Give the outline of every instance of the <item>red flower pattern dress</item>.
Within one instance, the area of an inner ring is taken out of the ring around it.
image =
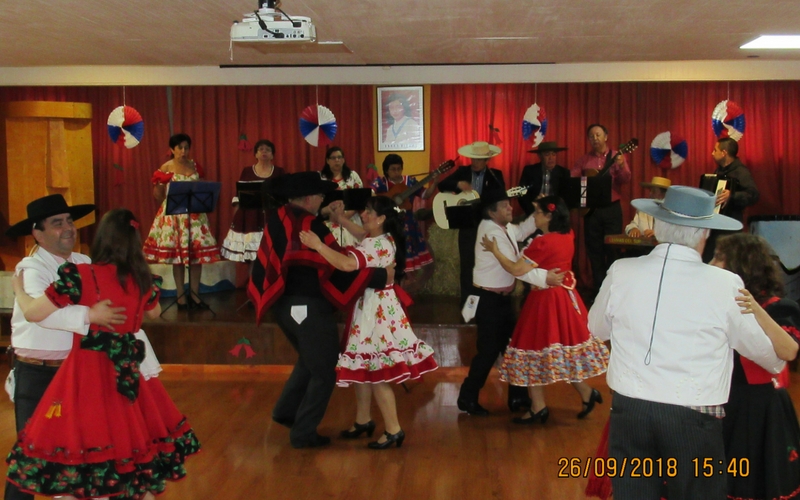
[[[561,286],[532,290],[525,301],[511,340],[506,350],[500,370],[500,379],[516,386],[534,386],[551,384],[559,381],[578,382],[604,373],[607,369],[609,353],[605,345],[589,333],[587,319],[588,314],[581,298],[574,290],[576,280],[571,270],[574,251],[574,232],[565,234],[552,232],[535,238],[523,252],[524,257],[544,269],[560,269],[568,272]]]
[[[191,214],[166,215],[167,199],[164,199],[155,217],[149,234],[144,243],[143,251],[148,262],[168,264],[204,264],[218,261],[221,259],[216,240],[210,230],[207,213]],[[202,175],[202,169],[196,164],[197,173],[187,176],[176,173],[167,173],[157,170],[152,177],[152,184],[168,184],[173,181],[198,181]]]
[[[185,417],[176,407],[158,378],[144,379],[139,372],[139,363],[144,359],[144,344],[133,336],[140,328],[144,311],[155,307],[159,295],[157,285],[144,296],[130,277],[124,287],[119,283],[114,265],[65,263],[59,270],[59,279],[46,290],[47,297],[59,307],[75,304],[90,306],[101,300],[110,299],[114,305],[126,307],[127,321],[116,329],[124,333],[108,332],[93,324],[87,336],[75,334],[72,350],[50,384],[34,414],[21,432],[8,458],[7,479],[25,491],[47,496],[70,495],[80,498],[111,497],[121,499],[141,499],[148,491],[157,494],[165,490],[167,480],[176,480],[185,476],[184,462],[186,457],[199,451],[200,445]]]
[[[337,365],[337,384],[344,387],[354,383],[402,382],[409,379],[416,379],[425,373],[439,368],[433,357],[433,349],[414,335],[404,307],[412,302],[406,293],[397,285],[392,285],[380,290],[368,288],[356,304],[348,324],[346,345]],[[389,234],[366,238],[355,248],[350,248],[350,254],[356,258],[359,270],[366,267],[388,267],[395,262],[395,243]]]

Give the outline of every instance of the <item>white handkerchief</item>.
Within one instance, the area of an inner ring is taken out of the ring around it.
[[[303,323],[302,322],[306,319],[307,315],[307,306],[303,305],[304,306],[291,306],[291,315],[298,325]]]
[[[14,402],[15,382],[15,374],[13,368],[12,368],[9,373],[5,382],[5,390],[9,396],[11,402]]]
[[[462,309],[462,315],[466,323],[468,323],[474,318],[478,305],[480,297],[475,295],[469,295]]]

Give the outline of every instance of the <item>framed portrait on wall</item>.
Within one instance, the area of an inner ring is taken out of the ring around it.
[[[424,137],[423,86],[412,86],[410,87],[377,87],[377,97],[378,151],[425,151]]]

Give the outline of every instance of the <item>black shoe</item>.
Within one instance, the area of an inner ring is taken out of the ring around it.
[[[394,434],[389,434],[388,432],[384,432],[384,436],[386,437],[386,441],[382,443],[377,441],[368,443],[368,447],[371,449],[385,449],[390,448],[394,443],[399,448],[402,444],[405,438],[405,432],[401,429],[398,433]]]
[[[538,421],[539,421],[544,425],[549,417],[549,409],[545,407],[535,414],[530,411],[531,416],[526,418],[522,417],[519,417],[512,419],[512,422],[516,424],[526,425],[530,425]]]
[[[469,401],[460,399],[456,401],[458,409],[471,415],[478,416],[488,416],[489,412],[476,401]]]
[[[191,309],[198,310],[206,310],[210,309],[210,306],[206,303],[201,300],[199,302],[197,301],[192,300],[191,303]]]
[[[277,423],[288,428],[292,428],[294,424],[294,420],[293,418],[272,416],[272,420]]]
[[[331,440],[329,437],[323,436],[315,433],[312,437],[303,441],[296,442],[292,442],[292,446],[297,449],[306,448],[312,448],[325,446],[330,444]]]
[[[593,388],[588,402],[583,402],[583,410],[577,414],[577,418],[581,419],[585,418],[588,414],[592,412],[596,403],[602,404],[603,401],[601,393]]]
[[[353,426],[353,430],[345,430],[340,433],[340,436],[345,439],[352,439],[360,437],[362,433],[366,433],[367,437],[372,437],[373,434],[376,427],[376,425],[374,421],[371,420],[364,424],[354,423]]]
[[[508,403],[509,410],[513,413],[525,410],[530,410],[532,403],[531,398],[509,398]]]

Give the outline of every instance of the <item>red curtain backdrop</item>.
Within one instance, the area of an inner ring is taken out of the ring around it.
[[[570,149],[560,155],[560,163],[567,167],[586,150],[585,129],[589,123],[601,122],[609,129],[610,143],[616,145],[637,136],[641,147],[628,157],[634,178],[622,193],[625,218],[633,217],[628,200],[646,195],[638,183],[660,174],[678,184],[697,185],[701,174],[713,171],[711,113],[718,101],[731,98],[745,109],[746,131],[740,145],[740,157],[753,173],[762,197],[746,214],[800,214],[800,147],[798,118],[800,114],[800,82],[770,82],[704,82],[433,85],[431,89],[431,163],[435,165],[455,156],[457,148],[474,141],[490,139],[489,123],[497,129],[503,152],[491,165],[502,170],[511,185],[517,184],[523,166],[536,160],[528,151],[532,144],[522,142],[522,118],[528,107],[536,101],[546,112],[549,123],[546,140],[555,140]],[[367,164],[374,163],[372,86],[356,85],[349,86],[177,87],[125,87],[124,102],[138,110],[145,120],[145,135],[141,144],[130,151],[112,144],[105,129],[108,114],[123,103],[123,87],[0,87],[0,101],[39,100],[86,102],[93,104],[93,139],[96,200],[101,213],[122,205],[137,213],[145,236],[157,208],[152,197],[151,175],[168,157],[168,138],[172,132],[186,132],[193,138],[193,158],[205,167],[208,179],[223,182],[218,211],[211,217],[212,228],[220,241],[226,234],[231,215],[230,201],[242,168],[255,162],[251,151],[238,150],[239,136],[245,133],[251,145],[263,137],[276,143],[275,163],[290,171],[318,170],[324,165],[324,148],[310,147],[299,134],[298,119],[304,107],[318,103],[329,107],[337,117],[338,132],[334,143],[344,149],[348,165],[363,176]],[[649,160],[649,144],[655,135],[666,130],[683,135],[690,146],[687,161],[676,170],[662,171]]]

